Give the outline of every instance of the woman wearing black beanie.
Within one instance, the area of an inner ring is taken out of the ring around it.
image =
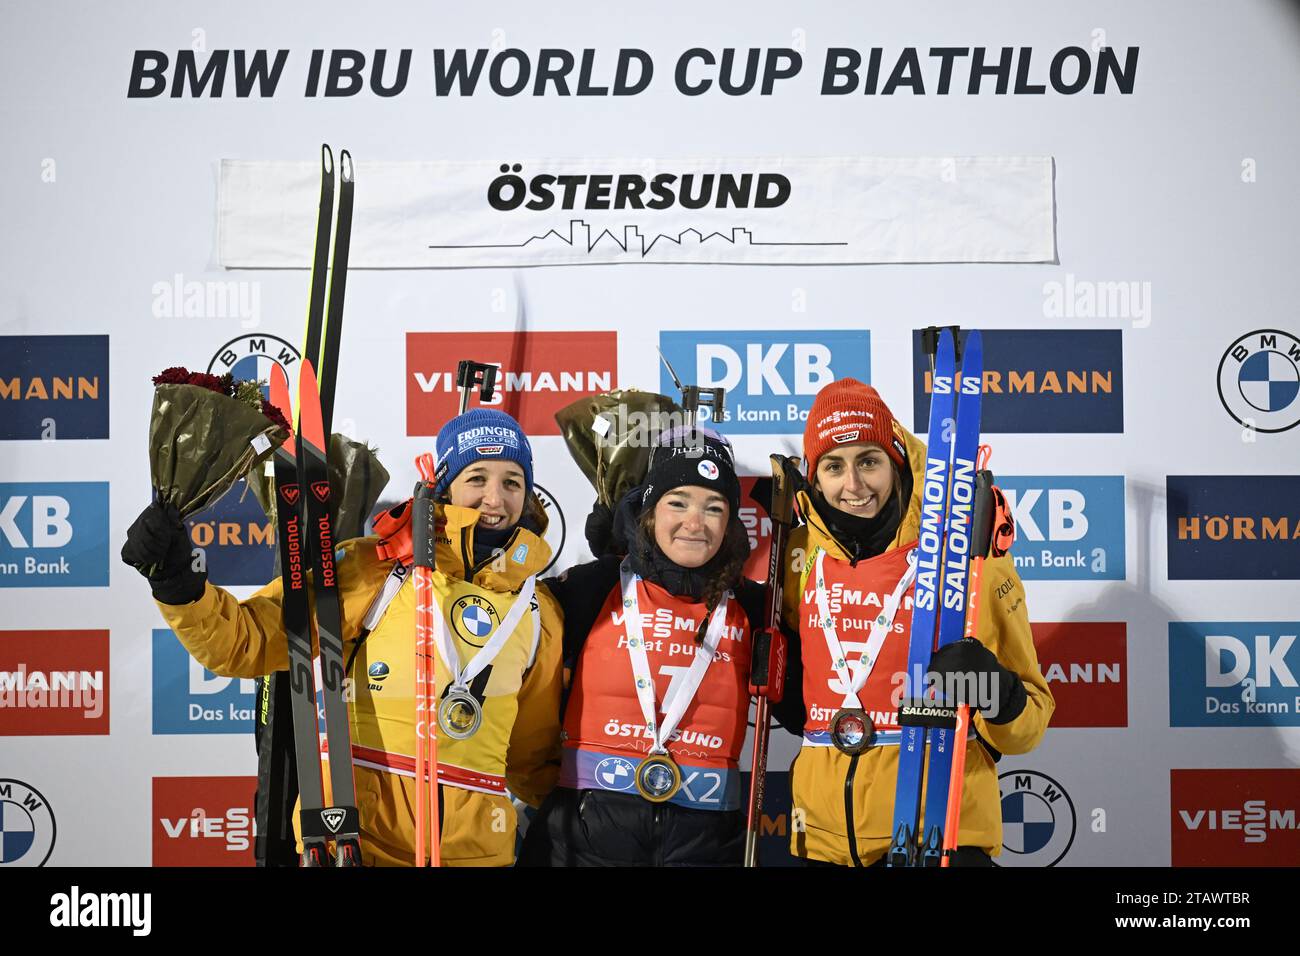
[[[751,635],[762,611],[762,589],[740,575],[749,551],[748,537],[738,516],[740,489],[730,444],[714,431],[671,431],[652,454],[645,484],[626,495],[614,511],[611,552],[545,583],[564,607],[565,694],[560,779],[526,834],[520,866],[679,866],[740,865],[743,859],[745,823],[738,763],[746,732]]]

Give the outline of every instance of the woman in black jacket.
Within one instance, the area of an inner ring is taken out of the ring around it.
[[[611,539],[609,553],[546,583],[564,609],[565,692],[560,781],[528,829],[519,863],[526,866],[692,866],[741,865],[746,821],[738,763],[746,732],[751,635],[762,612],[762,588],[740,576],[750,545],[739,515],[739,484],[729,443],[714,431],[699,429],[690,433],[674,432],[652,453],[645,485],[628,494],[615,509]]]

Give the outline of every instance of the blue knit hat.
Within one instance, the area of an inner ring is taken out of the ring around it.
[[[531,446],[519,423],[510,415],[495,409],[475,408],[450,420],[440,430],[435,441],[435,494],[447,494],[450,485],[463,469],[480,460],[503,460],[518,463],[524,474],[527,495],[533,490],[533,467]]]

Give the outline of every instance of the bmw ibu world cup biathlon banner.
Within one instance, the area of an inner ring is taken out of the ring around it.
[[[582,531],[596,494],[568,452],[555,413],[585,397],[624,388],[677,396],[675,381],[726,390],[725,413],[707,417],[737,448],[754,579],[765,577],[772,522],[747,493],[774,453],[799,455],[813,397],[830,382],[851,377],[875,386],[901,425],[925,437],[934,382],[919,330],[944,325],[983,333],[983,439],[1018,532],[1012,549],[1040,667],[1057,707],[1042,742],[996,763],[1003,837],[997,867],[1274,866],[1300,862],[1300,328],[1295,292],[1300,16],[1285,2],[779,4],[531,5],[168,3],[53,5],[21,0],[0,13],[3,231],[0,242],[0,866],[252,866],[256,841],[256,683],[213,673],[186,653],[119,549],[151,494],[148,448],[154,376],[169,366],[267,383],[282,369],[297,395],[323,142],[354,159],[355,201],[332,430],[370,446],[390,476],[377,508],[406,500],[418,476],[414,462],[457,408],[456,363],[467,358],[499,367],[494,407],[517,417],[531,441],[555,573],[592,557]],[[244,600],[279,574],[276,527],[254,493],[260,470],[186,521],[193,553],[212,582]],[[764,865],[791,864],[790,768],[800,740],[779,727],[772,733],[761,851]]]

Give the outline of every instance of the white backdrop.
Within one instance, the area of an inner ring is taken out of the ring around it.
[[[1012,476],[1124,476],[1123,579],[1026,581],[1033,622],[1124,622],[1126,726],[1053,728],[1037,751],[1001,764],[1048,775],[1069,795],[1078,826],[1062,865],[1170,865],[1180,841],[1223,862],[1272,862],[1281,845],[1296,859],[1297,708],[1261,727],[1171,727],[1170,622],[1268,622],[1275,650],[1299,617],[1296,580],[1170,580],[1167,556],[1167,475],[1294,475],[1299,430],[1245,436],[1216,393],[1218,363],[1234,340],[1257,328],[1299,332],[1293,293],[1300,22],[1286,3],[1013,3],[981,8],[924,2],[886,10],[851,4],[660,4],[606,14],[505,1],[489,12],[446,11],[411,2],[364,9],[327,0],[297,9],[259,4],[7,5],[0,68],[4,226],[0,241],[0,334],[108,336],[108,437],[46,441],[11,436],[0,455],[0,482],[107,482],[107,586],[65,588],[0,577],[6,647],[41,639],[21,632],[78,629],[109,631],[109,733],[53,735],[0,711],[0,778],[37,788],[58,820],[51,864],[150,864],[159,828],[153,778],[252,775],[257,767],[248,735],[155,733],[153,630],[164,626],[139,576],[116,559],[126,528],[149,499],[145,439],[153,374],[174,363],[205,369],[223,343],[254,333],[300,342],[307,272],[216,267],[216,188],[220,160],[312,160],[321,141],[348,147],[359,160],[513,160],[520,157],[1051,156],[1055,162],[1057,263],[827,266],[680,265],[352,271],[334,427],[375,444],[393,476],[386,498],[409,495],[415,456],[432,442],[406,433],[407,332],[616,331],[618,385],[660,389],[656,350],[665,331],[870,330],[870,377],[902,422],[914,427],[911,330],[935,323],[1000,330],[1118,330],[1122,343],[1122,432],[992,434],[995,472]],[[820,63],[827,47],[884,48],[956,46],[1033,47],[1037,83],[1055,50],[1140,47],[1134,93],[1023,95],[950,93],[819,96]],[[656,82],[634,97],[432,96],[431,49],[493,46],[594,50],[611,65],[619,47],[641,47],[655,59]],[[201,40],[208,49],[290,49],[284,88],[275,98],[127,98],[134,50],[187,51]],[[671,85],[673,60],[689,47],[789,47],[806,48],[804,72],[767,95],[685,97]],[[312,48],[414,49],[411,87],[398,97],[303,98],[301,77]],[[585,557],[580,530],[591,496],[557,436],[535,439],[537,478],[557,494],[570,527],[562,565]],[[183,282],[239,280],[258,314],[156,315],[179,274]],[[1171,770],[1278,770],[1221,798],[1171,805]],[[1131,283],[1139,294],[1120,315],[1053,311],[1054,284]],[[735,440],[748,471],[763,470],[769,451],[798,451],[799,434],[741,434]],[[1272,811],[1264,841],[1248,840],[1223,814],[1258,798]],[[786,767],[796,740],[779,733],[771,766]],[[1263,515],[1297,517],[1294,496]]]

